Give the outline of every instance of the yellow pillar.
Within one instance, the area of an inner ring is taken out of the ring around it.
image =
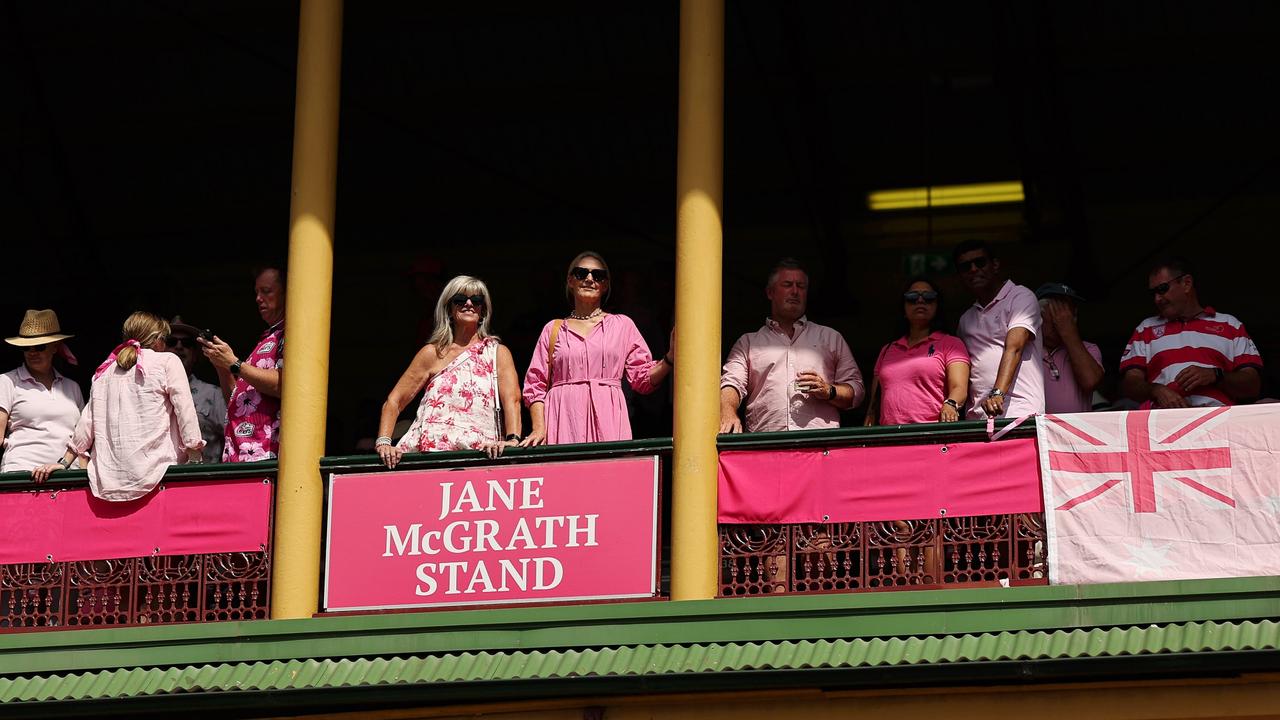
[[[716,593],[718,560],[716,520],[717,434],[719,419],[719,391],[721,328],[723,154],[724,0],[682,0],[680,11],[676,247],[676,333],[678,371],[674,374],[675,394],[673,478],[672,599],[680,600],[712,598]]]
[[[343,0],[302,0],[300,7],[286,309],[287,362],[283,377],[280,466],[276,494],[271,617],[276,618],[308,617],[318,609],[323,497],[318,462],[325,449],[333,258],[333,234],[337,152]]]

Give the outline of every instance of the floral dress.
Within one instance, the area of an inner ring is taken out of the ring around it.
[[[246,462],[276,458],[279,451],[280,399],[264,395],[241,376],[235,382],[227,409],[227,421],[224,436],[223,462]],[[264,332],[263,337],[243,364],[263,369],[281,369],[283,365],[284,325],[282,321]]]
[[[481,449],[485,443],[499,441],[499,408],[497,398],[496,356],[499,343],[496,338],[490,337],[468,347],[428,382],[414,421],[396,447],[406,452]]]

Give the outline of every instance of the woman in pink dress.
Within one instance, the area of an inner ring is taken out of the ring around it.
[[[144,496],[153,490],[172,464],[202,462],[203,441],[185,369],[177,356],[165,350],[165,339],[170,333],[170,323],[152,313],[140,311],[129,315],[123,326],[123,341],[95,371],[90,396],[61,461],[35,468],[33,478],[40,483],[52,473],[68,466],[78,456],[90,458],[87,466],[90,488],[94,496],[107,501],[130,501]]]
[[[623,376],[637,393],[647,394],[659,387],[673,369],[674,359],[671,352],[656,361],[632,320],[624,315],[603,312],[601,305],[608,296],[610,279],[606,261],[595,252],[582,252],[570,263],[566,279],[566,294],[574,308],[567,318],[550,321],[543,329],[524,380],[524,400],[530,411],[533,429],[521,446],[626,440],[632,437],[627,408],[620,384]]]
[[[505,447],[516,444],[520,440],[521,424],[519,380],[511,354],[488,329],[493,309],[489,291],[481,280],[468,276],[457,276],[447,283],[436,304],[434,333],[389,394],[382,408],[375,448],[387,468],[394,468],[406,452],[480,449],[497,458]],[[425,389],[415,420],[397,443],[391,437],[397,417],[414,397]]]

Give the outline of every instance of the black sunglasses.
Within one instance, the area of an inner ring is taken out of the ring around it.
[[[1187,273],[1183,273],[1173,278],[1169,281],[1160,284],[1150,288],[1149,291],[1155,295],[1161,295],[1165,294],[1170,290],[1172,283],[1176,282],[1187,275]]]
[[[990,259],[986,257],[980,257],[969,260],[956,262],[957,268],[960,272],[967,272],[972,268],[980,269],[986,267]]]
[[[42,344],[30,346],[23,347],[24,352],[43,352],[49,347],[50,343],[42,343]]]
[[[574,278],[580,281],[586,280],[589,276],[593,276],[596,282],[603,282],[608,280],[608,271],[601,268],[592,269],[579,266],[572,269],[571,274]]]
[[[199,349],[199,345],[194,338],[187,336],[182,336],[170,335],[165,338],[165,343],[168,348],[172,348],[183,347],[193,349]]]
[[[939,294],[935,291],[909,291],[903,294],[904,302],[913,304],[919,302],[932,303],[936,301]]]
[[[485,303],[483,295],[466,295],[459,293],[452,296],[450,300],[453,305],[459,307],[464,307],[469,300],[474,307],[483,307]]]

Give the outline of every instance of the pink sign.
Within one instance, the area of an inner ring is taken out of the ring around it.
[[[64,562],[153,556],[233,552],[256,552],[266,547],[269,539],[272,485],[262,479],[164,483],[142,498],[126,502],[108,502],[93,497],[87,489],[64,489],[0,493],[0,564],[36,562]]]
[[[324,605],[328,611],[652,597],[656,592],[658,457],[330,476]]]

